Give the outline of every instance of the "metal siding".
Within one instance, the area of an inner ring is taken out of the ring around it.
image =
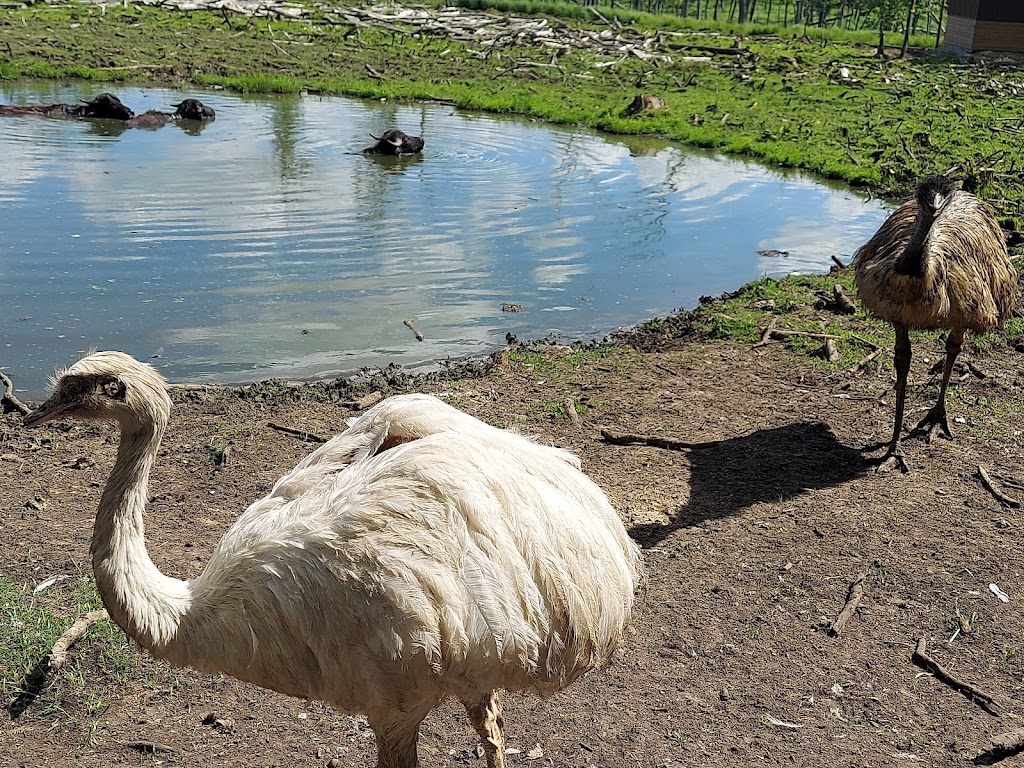
[[[980,21],[1001,22],[1017,22],[1024,23],[1024,3],[1019,0],[978,0],[977,5],[977,14],[976,18]]]

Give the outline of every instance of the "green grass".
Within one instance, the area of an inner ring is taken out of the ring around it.
[[[597,67],[614,57],[576,47],[553,58],[551,49],[526,45],[482,51],[480,45],[408,30],[404,33],[351,26],[326,13],[309,21],[251,19],[211,12],[178,12],[158,7],[37,6],[0,12],[5,51],[0,53],[0,76],[73,77],[92,81],[214,85],[249,93],[312,91],[388,100],[443,99],[459,107],[525,115],[551,122],[585,126],[626,135],[653,135],[677,143],[755,157],[774,165],[799,168],[891,195],[905,195],[921,175],[948,171],[996,206],[1005,221],[1024,221],[1024,182],[1018,135],[996,128],[1019,117],[1020,78],[1005,70],[920,56],[904,60],[876,57],[873,33],[738,26],[607,9],[631,35],[657,37],[663,45],[741,46],[743,56],[711,55],[710,61],[686,59],[684,50],[674,50],[672,63],[625,58],[610,67]],[[607,26],[589,10],[578,6],[503,2],[487,6],[517,13],[565,14],[561,21],[599,32]],[[663,96],[669,106],[660,112],[627,117],[621,113],[639,90]]]
[[[12,718],[28,712],[38,717],[55,715],[73,710],[88,716],[97,714],[107,706],[100,687],[95,681],[100,676],[108,683],[123,680],[133,663],[127,637],[108,619],[97,623],[72,648],[65,667],[47,675],[49,652],[58,638],[79,616],[102,607],[91,577],[76,577],[56,584],[37,594],[27,585],[14,583],[0,574],[0,688],[5,706]]]

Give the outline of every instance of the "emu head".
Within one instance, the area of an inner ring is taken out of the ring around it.
[[[173,105],[176,108],[174,114],[179,119],[203,121],[215,119],[215,113],[214,109],[202,103],[200,100],[190,98],[184,100],[177,104]]]
[[[938,175],[932,175],[923,179],[916,188],[915,198],[920,208],[934,216],[949,200],[956,189],[954,182],[949,178]]]
[[[83,117],[102,119],[128,120],[134,117],[134,112],[120,101],[115,95],[108,93],[102,93],[89,101],[83,102],[83,106],[79,108],[79,114]]]
[[[169,419],[171,406],[164,379],[150,366],[139,362],[125,353],[113,351],[91,352],[65,370],[57,373],[53,380],[54,393],[40,406],[24,418],[24,426],[36,426],[56,418],[64,416],[86,419],[117,421],[123,429],[135,430],[141,427],[155,425],[162,429]]]

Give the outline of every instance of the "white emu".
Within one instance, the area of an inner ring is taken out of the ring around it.
[[[580,471],[576,456],[488,425],[427,395],[394,396],[380,403],[282,477],[267,496],[252,504],[222,538],[200,576],[186,582],[162,575],[146,553],[143,520],[149,476],[171,413],[165,381],[150,367],[120,352],[95,352],[81,359],[56,378],[54,395],[24,419],[27,426],[63,416],[117,421],[121,436],[117,457],[99,503],[91,545],[96,583],[111,618],[154,656],[211,673],[223,673],[287,694],[324,701],[343,711],[365,714],[375,733],[380,768],[411,768],[417,764],[416,746],[421,720],[446,697],[458,697],[483,741],[489,767],[505,766],[503,724],[498,689],[554,693],[609,658],[629,620],[641,566],[638,550],[602,491]]]

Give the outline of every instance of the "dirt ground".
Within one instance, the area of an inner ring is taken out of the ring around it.
[[[630,347],[589,355],[561,374],[541,365],[499,365],[478,376],[417,384],[492,424],[520,429],[580,453],[586,470],[610,495],[630,533],[643,546],[648,577],[634,625],[614,663],[548,700],[510,695],[505,706],[511,765],[602,767],[968,765],[999,734],[1023,726],[1024,692],[1021,664],[1024,546],[1020,510],[1000,503],[978,478],[981,464],[1008,496],[1024,496],[1021,407],[1024,367],[1020,354],[1006,347],[970,357],[987,378],[967,374],[949,403],[957,439],[906,442],[912,473],[874,474],[866,447],[888,438],[893,414],[891,365],[830,374],[777,345],[757,349],[730,343],[678,339],[644,352]],[[79,667],[87,695],[42,710],[30,699],[0,715],[0,768],[145,765],[226,766],[373,766],[374,740],[363,720],[225,678],[169,668],[132,648],[127,675],[86,662]],[[162,571],[182,579],[197,575],[218,538],[250,501],[269,491],[273,481],[315,446],[267,426],[269,422],[330,436],[354,413],[330,385],[294,389],[178,390],[172,423],[151,483],[147,533],[151,555]],[[117,445],[113,426],[64,422],[29,432],[14,413],[0,419],[0,573],[30,588],[52,574],[88,574],[92,518]],[[484,765],[463,709],[446,703],[423,724],[420,753],[423,766]],[[907,424],[915,423],[936,395],[929,365],[942,357],[939,342],[916,343]],[[996,715],[912,662],[918,637],[945,670],[994,697]],[[600,438],[600,428],[674,438],[699,445],[689,450],[610,444]],[[860,573],[864,594],[855,613],[838,638],[827,633]],[[230,441],[229,461],[216,467],[209,448]],[[570,397],[582,407],[578,425],[560,408]],[[88,661],[95,652],[88,635],[71,653]],[[155,755],[139,745],[161,744]]]

